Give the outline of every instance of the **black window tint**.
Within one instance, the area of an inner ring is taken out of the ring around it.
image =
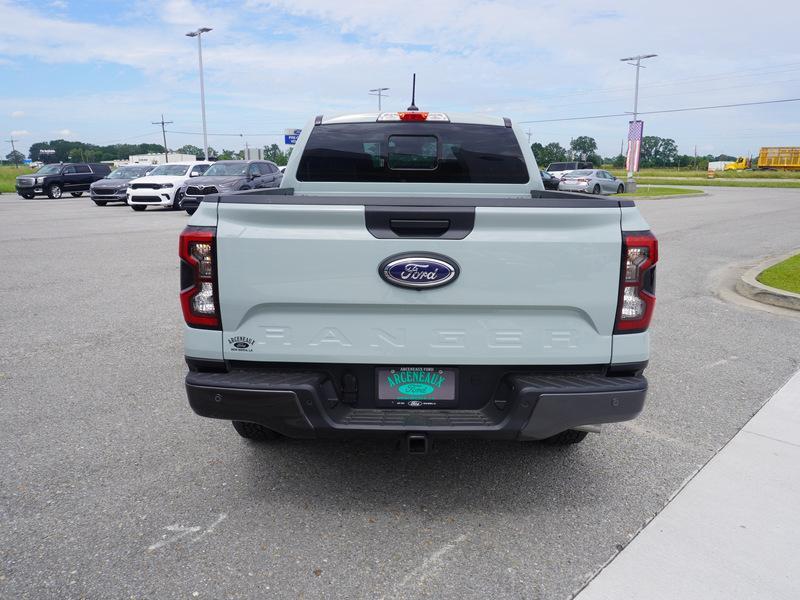
[[[298,167],[297,179],[301,181],[354,182],[496,183],[528,183],[529,177],[522,153],[513,131],[503,126],[417,122],[387,122],[320,125],[313,129]]]
[[[72,174],[76,173],[75,167],[73,166],[68,166],[64,168],[63,173],[64,174]]]
[[[77,173],[91,173],[91,170],[88,165],[76,165],[75,168]]]

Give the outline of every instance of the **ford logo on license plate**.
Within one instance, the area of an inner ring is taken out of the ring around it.
[[[419,289],[428,289],[445,285],[455,280],[459,274],[459,268],[456,262],[446,256],[427,253],[407,253],[389,257],[382,262],[379,268],[380,276],[389,283],[401,287]]]

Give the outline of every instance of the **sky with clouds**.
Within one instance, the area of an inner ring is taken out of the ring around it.
[[[0,0],[0,130],[5,140],[13,136],[24,151],[32,143],[61,137],[100,144],[161,142],[160,126],[150,124],[165,115],[169,146],[202,145],[196,40],[184,34],[203,25],[214,29],[203,38],[209,144],[217,149],[282,142],[283,129],[302,126],[313,115],[377,110],[377,99],[368,94],[369,88],[391,87],[383,109],[400,110],[409,104],[411,72],[418,73],[417,105],[426,110],[485,113],[511,117],[515,122],[614,114],[632,110],[634,69],[618,59],[641,53],[658,53],[641,72],[640,110],[647,111],[800,97],[799,1],[773,0],[763,11],[739,2],[672,2],[611,1],[439,0],[392,2],[349,0],[152,0],[102,1],[48,0],[27,2]],[[800,145],[800,102],[645,116],[645,134],[675,138],[681,152],[749,154],[763,145]],[[627,116],[611,118],[529,123],[532,141],[568,143],[573,136],[594,136],[603,155],[616,155],[627,132]],[[2,156],[11,149],[3,140]]]

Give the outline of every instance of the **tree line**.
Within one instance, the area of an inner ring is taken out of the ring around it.
[[[624,168],[626,159],[624,154],[610,157],[601,157],[597,152],[597,144],[594,138],[589,136],[580,136],[571,140],[569,148],[565,148],[557,142],[551,142],[545,145],[537,142],[532,144],[531,148],[539,166],[544,169],[548,164],[556,162],[581,161],[588,161],[596,166],[609,165],[618,168]],[[676,142],[670,138],[664,138],[657,136],[643,136],[640,153],[640,168],[667,167],[695,167],[700,170],[706,170],[709,161],[727,161],[736,160],[735,157],[723,154],[715,156],[711,155],[698,156],[679,154]]]
[[[46,142],[38,142],[31,145],[28,155],[31,160],[48,163],[69,162],[97,162],[127,159],[132,154],[164,153],[164,146],[157,144],[116,144],[101,146],[88,143],[59,139]],[[579,136],[571,140],[568,149],[557,142],[544,143],[534,142],[531,148],[539,166],[543,168],[553,162],[588,161],[596,166],[607,165],[622,169],[625,165],[625,155],[601,157],[597,151],[597,141],[591,136]],[[679,154],[676,143],[673,139],[656,136],[643,136],[639,165],[643,168],[660,167],[692,167],[702,170],[706,169],[709,161],[729,161],[737,158],[726,154],[697,156]],[[281,166],[286,164],[292,149],[284,151],[276,144],[264,145],[264,159],[272,161]],[[219,160],[244,159],[244,151],[225,149],[218,151],[209,146],[209,156]],[[204,157],[203,150],[196,146],[188,144],[169,152],[190,154],[200,159]],[[6,155],[6,162],[22,162],[24,155],[17,150]],[[41,154],[40,150],[54,150],[52,154]]]
[[[128,159],[131,155],[155,153],[164,154],[164,146],[159,144],[115,144],[103,146],[83,142],[58,139],[45,142],[38,142],[31,145],[27,156],[32,160],[47,163],[72,162],[96,162],[120,160]],[[291,152],[291,147],[285,152],[276,144],[264,145],[264,159],[273,161],[280,166],[285,165]],[[209,147],[209,157],[219,160],[244,159],[244,150],[238,151],[226,149],[217,152],[213,147]],[[202,149],[196,146],[187,144],[179,148],[169,150],[177,153],[190,154],[200,159],[204,158],[204,153]],[[22,162],[24,155],[17,151],[8,154],[5,159],[10,162]],[[41,150],[52,150],[52,153],[46,152],[42,154]]]

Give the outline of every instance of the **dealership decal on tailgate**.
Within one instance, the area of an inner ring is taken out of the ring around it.
[[[377,369],[378,387],[378,395],[377,402],[379,406],[385,406],[409,408],[442,407],[456,405],[456,371],[452,369],[442,369],[431,367],[398,367]]]

